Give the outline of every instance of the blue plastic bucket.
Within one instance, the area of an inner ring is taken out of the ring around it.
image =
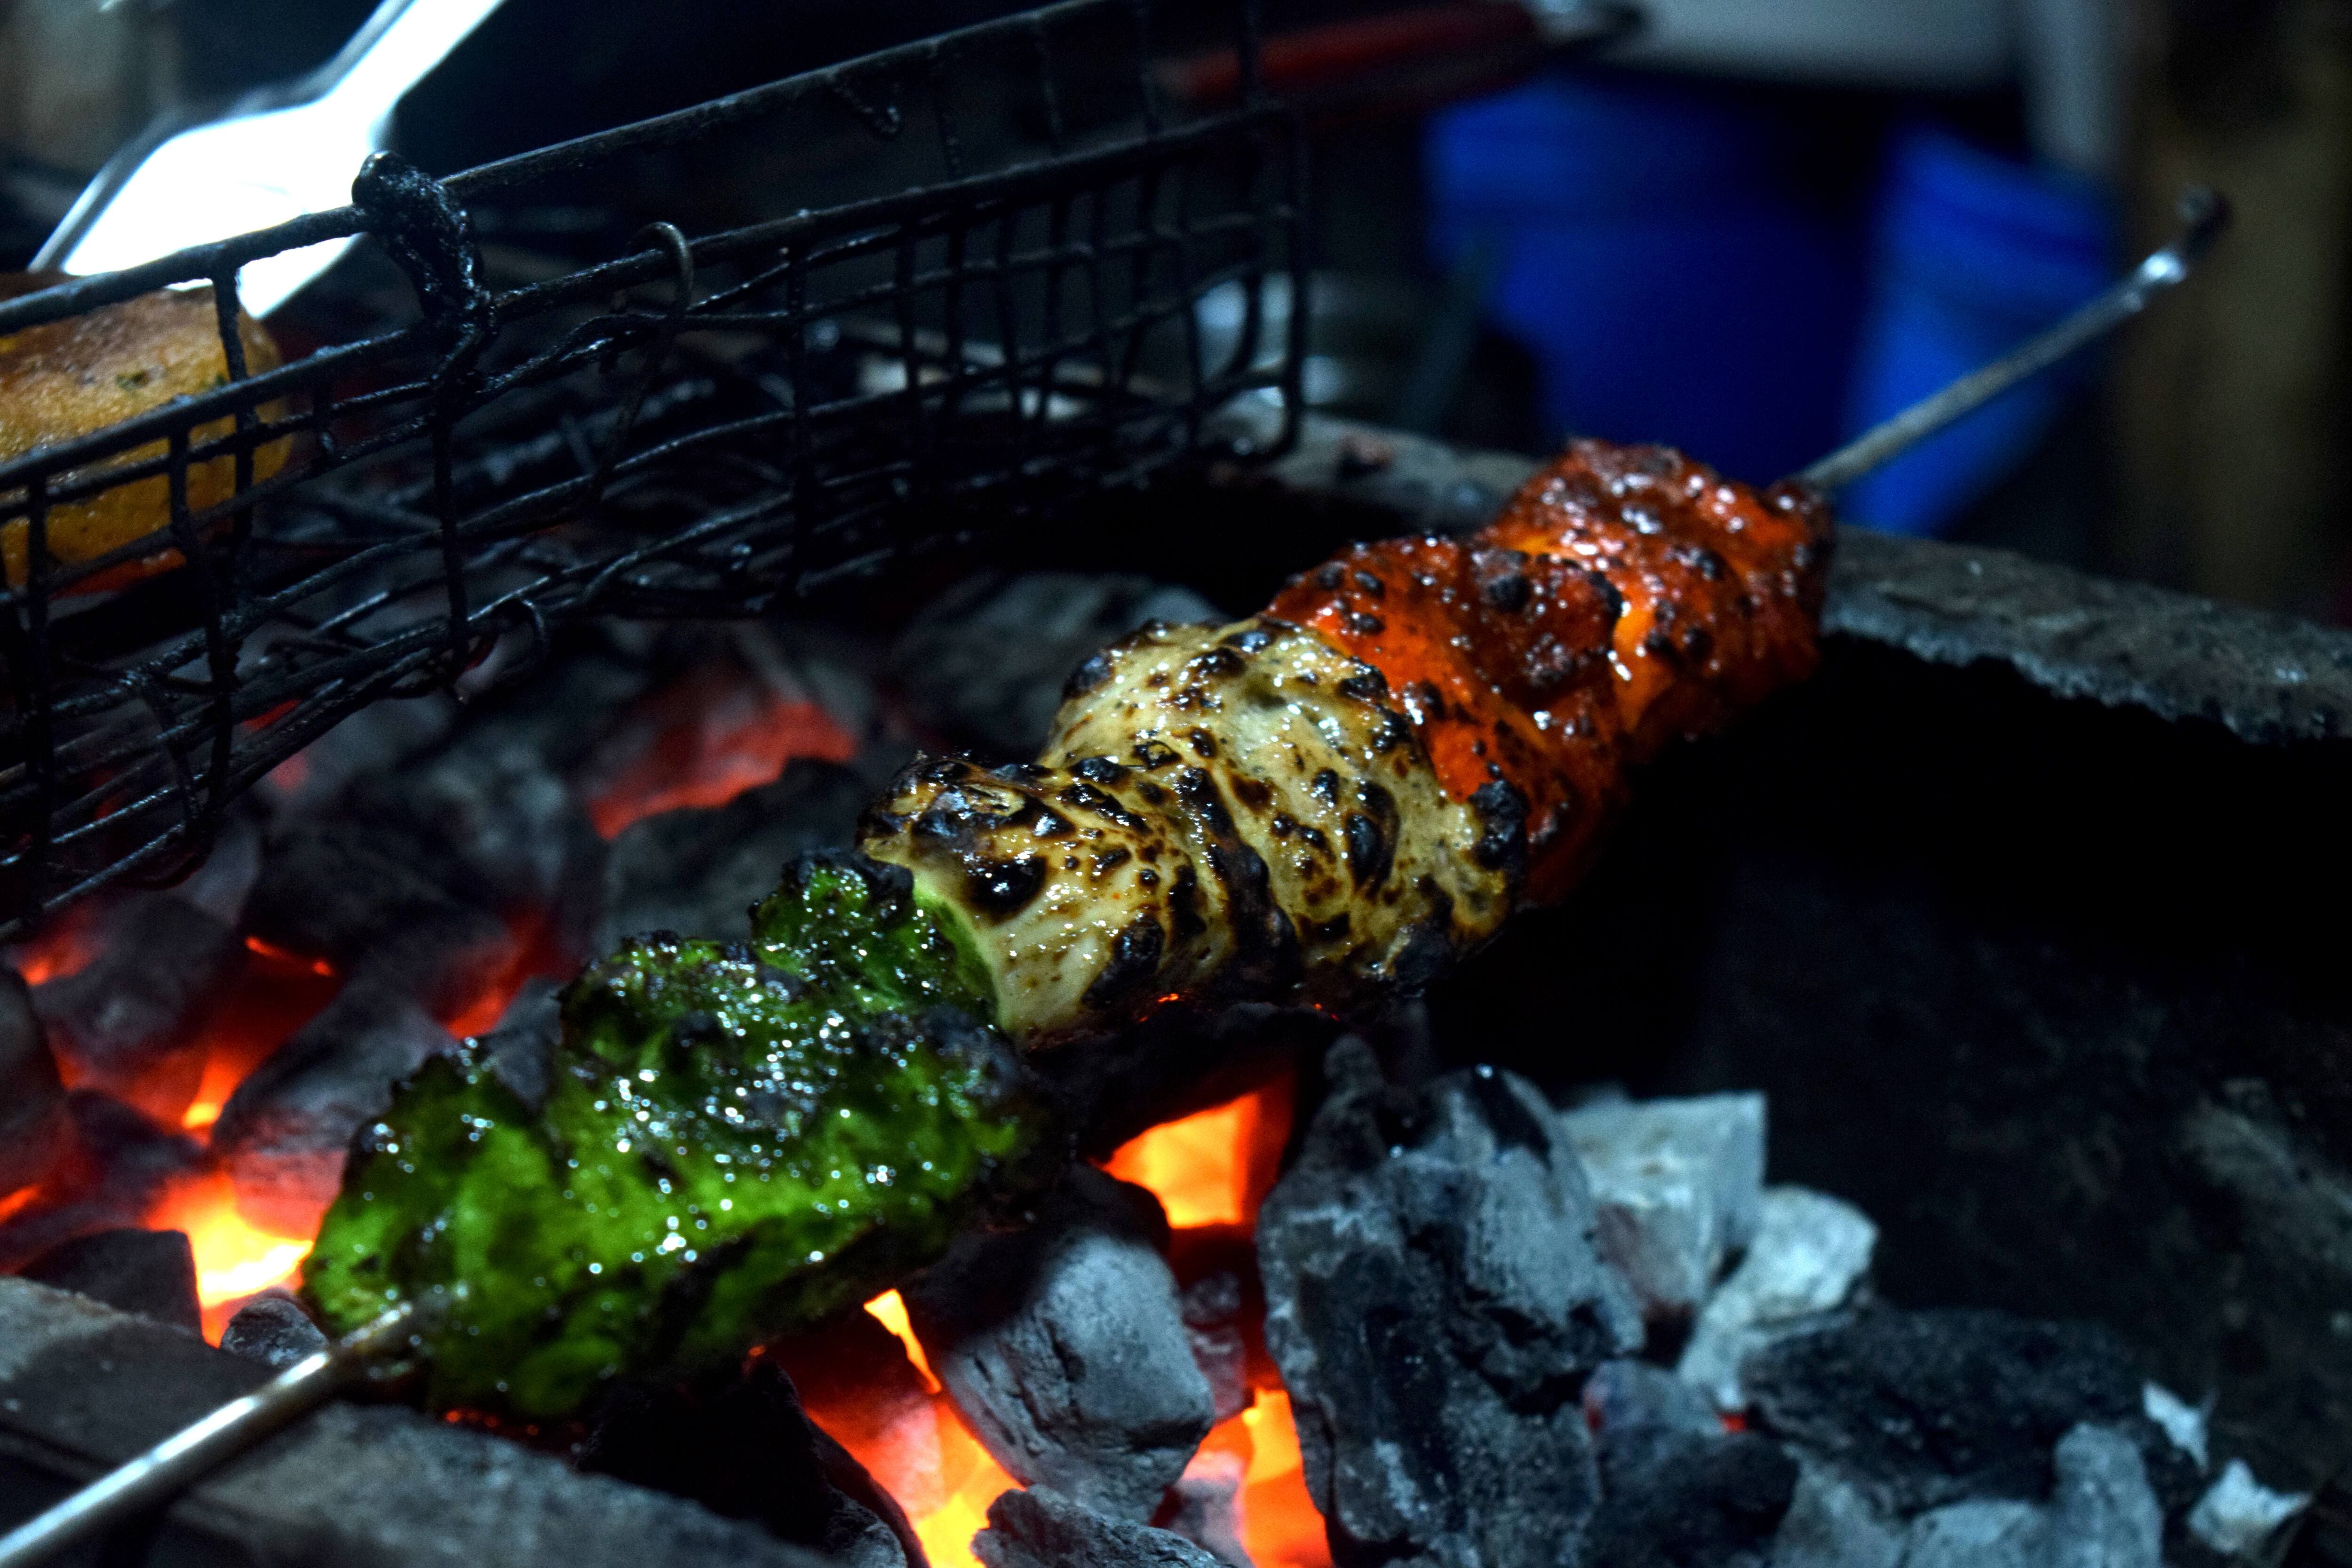
[[[1875,281],[1858,350],[1846,429],[1857,434],[1963,374],[1999,356],[2102,289],[2111,274],[2113,217],[2104,192],[2089,181],[1989,154],[1937,130],[1906,130],[1891,142],[1874,246]],[[2044,374],[1851,487],[1841,501],[1843,514],[1871,526],[1911,533],[1938,532],[2008,473],[2046,432],[2086,373],[2081,361]]]
[[[1494,235],[1502,249],[1489,317],[1531,349],[1538,363],[1542,416],[1551,433],[1673,442],[1738,477],[1767,480],[1802,466],[1836,444],[1864,288],[1865,223],[1809,190],[1804,142],[1766,98],[1650,79],[1562,73],[1433,116],[1426,144],[1433,247],[1443,265],[1478,234]]]

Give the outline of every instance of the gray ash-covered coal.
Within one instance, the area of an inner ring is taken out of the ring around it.
[[[1220,1560],[1202,1547],[1172,1532],[1097,1512],[1046,1488],[1003,1493],[988,1509],[989,1528],[976,1535],[972,1550],[987,1568],[1220,1568]]]
[[[734,935],[742,926],[745,910],[773,890],[779,868],[803,852],[839,847],[853,841],[856,821],[872,791],[866,782],[845,766],[805,758],[793,762],[774,783],[751,788],[719,806],[664,811],[630,825],[613,840],[606,858],[596,947],[607,951],[628,936],[666,930],[694,937]]]
[[[1325,1518],[1339,1563],[1574,1564],[1601,1496],[1580,1394],[1594,1368],[1642,1343],[1640,1320],[1630,1291],[1599,1255],[1592,1198],[1584,1168],[1541,1094],[1515,1076],[1481,1068],[1412,1090],[1383,1084],[1370,1047],[1351,1038],[1334,1047],[1326,1065],[1330,1087],[1290,1168],[1258,1215],[1258,1250],[1268,1299],[1266,1338],[1292,1397],[1309,1491]]]
[[[297,1300],[284,1294],[264,1294],[239,1309],[222,1331],[221,1350],[283,1370],[324,1349],[329,1341]]]
[[[195,1262],[189,1237],[184,1232],[127,1227],[79,1237],[48,1249],[18,1270],[19,1276],[194,1333],[201,1331],[201,1313]]]
[[[1141,1522],[1150,1518],[1216,1419],[1216,1397],[1196,1361],[1164,1250],[1169,1227],[1151,1194],[1081,1166],[1036,1205],[1034,1221],[1017,1233],[969,1235],[905,1295],[910,1321],[934,1369],[992,1455],[1022,1483],[1049,1487],[1101,1513]]]

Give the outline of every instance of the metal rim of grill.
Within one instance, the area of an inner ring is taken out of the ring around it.
[[[1302,149],[1296,117],[1260,90],[1255,0],[1216,20],[1239,73],[1232,103],[1181,118],[1161,100],[1153,38],[1168,0],[1064,1],[436,180],[380,158],[355,183],[356,205],[0,303],[0,337],[179,284],[212,284],[228,382],[93,433],[0,462],[0,536],[25,539],[25,579],[0,587],[0,941],[27,935],[49,911],[112,882],[169,883],[203,860],[233,800],[281,762],[368,702],[449,687],[506,638],[527,668],[556,625],[584,618],[754,616],[852,575],[1215,456],[1273,455],[1296,436],[1304,318],[1270,329],[1260,308],[1268,275],[1304,287]],[[465,204],[753,129],[771,135],[806,121],[929,166],[936,177],[862,199],[694,237],[656,223],[629,254],[509,290],[485,286]],[[417,303],[409,324],[250,374],[237,330],[236,270],[257,258],[348,235],[377,246],[406,273]],[[64,565],[47,548],[52,525],[99,496],[160,483],[169,527],[100,555]],[[991,61],[1034,84],[1041,142],[980,167],[958,89]],[[1249,455],[1205,427],[1211,414],[1252,393],[1278,404],[1276,439]],[[1232,342],[1206,344],[1197,305],[1216,289],[1239,289],[1242,320]],[[183,563],[126,589],[85,585],[166,549]],[[227,500],[194,507],[190,477],[212,464],[230,470]],[[691,469],[695,505],[665,504],[663,488]],[[256,454],[282,442],[291,459],[257,480]]]

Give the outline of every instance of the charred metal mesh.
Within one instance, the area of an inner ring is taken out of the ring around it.
[[[382,157],[355,180],[353,206],[0,304],[0,336],[180,283],[212,283],[229,377],[226,385],[0,465],[0,536],[23,568],[0,594],[0,941],[24,934],[49,910],[110,881],[170,881],[205,856],[232,799],[309,742],[366,703],[449,685],[505,639],[499,668],[525,668],[555,624],[587,616],[742,616],[1029,519],[1072,497],[1213,456],[1205,417],[1251,393],[1279,401],[1286,443],[1297,408],[1298,326],[1270,342],[1257,314],[1265,274],[1304,279],[1296,123],[1257,91],[1255,11],[1246,3],[1216,23],[1241,87],[1225,107],[1177,118],[1156,88],[1155,0],[1073,0],[436,181]],[[466,204],[634,157],[801,125],[887,153],[887,192],[716,234],[654,225],[628,255],[511,290],[484,285]],[[399,264],[415,295],[408,325],[250,374],[236,329],[236,268],[260,256],[353,234]],[[72,508],[140,483],[160,492],[167,527],[102,556],[65,565],[48,552],[49,527]],[[1033,83],[1040,153],[987,160],[967,140],[966,82]],[[1239,342],[1211,357],[1195,305],[1213,289],[1243,301]],[[190,472],[211,463],[234,471],[226,500],[192,506]],[[121,585],[164,551],[176,566]],[[257,480],[265,449],[289,460]]]

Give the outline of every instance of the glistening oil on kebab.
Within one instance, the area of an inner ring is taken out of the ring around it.
[[[1349,1011],[1422,987],[1494,935],[1523,897],[1555,897],[1571,882],[1638,760],[1675,735],[1708,726],[1810,668],[1830,525],[1819,499],[1794,488],[1759,494],[1666,450],[1580,444],[1484,537],[1363,546],[1297,580],[1264,616],[1228,626],[1150,627],[1082,666],[1040,760],[990,771],[953,759],[919,761],[866,816],[856,853],[799,861],[738,943],[643,939],[588,972],[564,997],[564,1037],[541,1104],[527,1104],[481,1056],[430,1063],[359,1146],[305,1273],[305,1296],[342,1332],[406,1299],[435,1297],[442,1310],[416,1360],[429,1402],[538,1421],[571,1417],[615,1377],[709,1367],[888,1288],[937,1256],[983,1205],[1045,1185],[1068,1154],[1051,1101],[1024,1073],[1023,1052],[1077,1049],[1150,1009],[1232,1000]]]

